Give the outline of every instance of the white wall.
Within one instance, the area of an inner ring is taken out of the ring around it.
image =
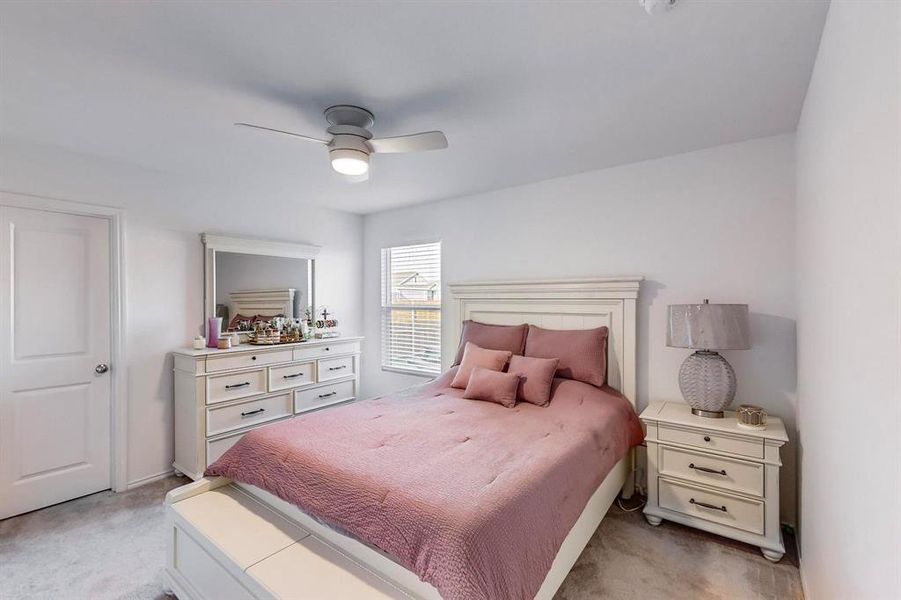
[[[323,246],[316,265],[316,301],[329,306],[342,321],[342,331],[349,335],[362,331],[360,280],[362,276],[361,259],[362,220],[359,216],[305,206],[300,192],[297,207],[271,206],[265,198],[238,195],[224,182],[197,182],[172,173],[149,172],[130,165],[74,153],[55,147],[41,146],[5,138],[0,143],[0,190],[121,207],[126,209],[127,306],[128,316],[127,358],[129,401],[129,434],[128,481],[135,481],[170,470],[173,457],[172,364],[170,350],[187,345],[200,330],[203,319],[202,248],[199,233],[206,231],[297,241]]]
[[[419,378],[381,371],[379,339],[380,274],[379,248],[411,241],[442,240],[444,283],[499,278],[571,277],[626,274],[645,275],[639,306],[638,403],[641,409],[651,400],[681,400],[676,374],[688,351],[665,347],[666,305],[700,301],[749,303],[752,316],[753,349],[724,353],[737,372],[739,384],[736,402],[757,403],[787,420],[793,442],[798,439],[794,429],[796,374],[794,271],[794,137],[788,134],[472,196],[367,216],[364,222],[364,318],[366,338],[362,384],[367,396],[423,381]],[[794,522],[794,442],[785,452],[783,520]],[[454,344],[446,328],[444,343]]]
[[[851,2],[832,0],[797,135],[799,425],[801,436],[801,566],[808,599],[901,599],[901,420],[901,83],[901,2]]]

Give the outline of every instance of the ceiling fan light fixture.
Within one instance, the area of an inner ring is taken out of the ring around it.
[[[361,151],[350,149],[333,149],[329,151],[332,168],[337,172],[341,174],[354,176],[366,174],[369,168],[369,155]]]

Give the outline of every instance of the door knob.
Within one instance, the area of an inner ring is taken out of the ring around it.
[[[102,364],[98,364],[95,368],[95,372],[98,374],[103,374],[109,371],[109,365],[104,363],[100,363]]]

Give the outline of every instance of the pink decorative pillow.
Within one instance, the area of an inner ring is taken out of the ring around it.
[[[606,371],[606,344],[608,333],[607,327],[584,330],[550,330],[534,326],[530,326],[526,342],[525,356],[543,358],[558,358],[556,377],[578,380],[599,387],[604,384]]]
[[[512,326],[486,324],[466,319],[463,323],[460,345],[452,366],[461,363],[466,344],[470,342],[486,349],[508,351],[515,355],[522,355],[528,330],[528,324]]]
[[[463,358],[459,368],[451,384],[452,387],[464,389],[467,387],[472,371],[478,367],[494,371],[502,371],[512,354],[510,351],[501,351],[484,349],[471,342],[466,342]]]
[[[520,383],[517,395],[517,400],[524,401],[541,406],[547,406],[550,401],[550,393],[558,362],[558,358],[541,358],[518,356],[513,356],[510,361],[508,372],[520,376]]]
[[[511,409],[516,403],[517,390],[519,386],[520,379],[518,375],[476,367],[472,372],[462,398],[495,402]]]

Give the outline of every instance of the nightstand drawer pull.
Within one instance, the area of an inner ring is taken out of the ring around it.
[[[688,501],[692,504],[706,508],[714,510],[722,511],[723,512],[727,512],[727,509],[725,505],[721,506],[717,506],[694,500],[696,499],[692,498]]]
[[[251,382],[245,382],[241,383],[235,384],[225,386],[225,389],[233,389],[245,387],[251,385]]]
[[[241,413],[241,417],[245,417],[265,412],[265,408],[259,408],[257,409]]]
[[[704,436],[704,438],[703,438],[705,442],[710,442],[711,440],[710,436]]]
[[[293,374],[289,375],[285,375],[284,374],[283,379],[292,379],[303,376],[305,374],[301,372]]]
[[[335,371],[347,368],[347,365],[339,365],[341,366],[333,367],[329,367],[328,370],[331,371]]]
[[[724,476],[728,473],[724,470],[719,470],[713,469],[706,467],[701,466],[697,466],[693,463],[689,463],[689,468],[694,470],[701,471],[706,473],[717,474]]]
[[[325,394],[320,394],[319,393],[318,398],[325,398],[337,395],[337,391],[333,391]]]

